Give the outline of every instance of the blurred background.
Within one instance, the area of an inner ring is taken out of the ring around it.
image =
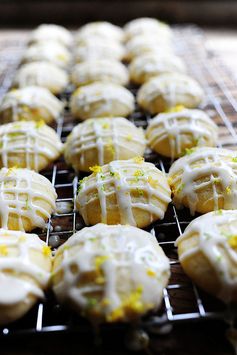
[[[237,25],[237,1],[233,0],[160,0],[112,0],[64,0],[59,1],[53,0],[0,0],[0,27],[20,27],[25,28],[35,26],[43,22],[54,22],[60,24],[76,27],[82,23],[95,20],[108,20],[120,24],[130,20],[135,17],[146,16],[157,17],[162,20],[172,23],[188,23],[193,22],[199,25],[210,26],[219,26],[232,27]]]

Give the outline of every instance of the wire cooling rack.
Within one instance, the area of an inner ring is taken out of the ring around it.
[[[229,320],[236,314],[233,309],[228,309],[219,301],[199,290],[184,274],[178,261],[175,245],[175,241],[192,219],[188,211],[184,209],[179,211],[172,205],[170,205],[164,219],[152,225],[148,230],[155,235],[160,245],[170,260],[172,275],[168,286],[164,291],[164,299],[162,308],[157,313],[146,316],[139,325],[149,332],[159,332],[165,326],[180,322],[214,319]],[[206,98],[202,108],[209,114],[218,125],[220,133],[219,145],[236,150],[237,138],[236,128],[237,124],[237,86],[233,77],[214,54],[206,51],[202,32],[197,27],[178,27],[174,29],[176,34],[175,40],[176,52],[183,58],[187,65],[189,74],[198,80],[205,90]],[[57,204],[57,211],[48,222],[46,231],[37,231],[40,237],[51,245],[53,240],[60,244],[84,226],[82,219],[75,211],[75,200],[79,176],[75,176],[74,172],[65,165],[63,158],[42,173],[53,183],[58,195]],[[50,292],[46,297],[45,302],[38,304],[22,319],[7,327],[0,328],[0,337],[9,337],[13,335],[25,335],[31,333],[40,333],[70,331],[83,332],[91,330],[87,321],[58,305],[53,296]],[[8,90],[24,49],[24,40],[12,40],[0,41],[0,97]],[[63,117],[58,121],[56,129],[63,142],[71,131],[74,125],[78,123],[73,120],[66,107]],[[160,169],[167,172],[170,166],[170,161],[159,157],[150,151],[146,151],[146,160],[154,163]],[[138,110],[129,118],[138,126],[145,128],[151,118]],[[67,101],[71,93],[65,93],[60,99]],[[132,93],[136,94],[137,89],[131,88]]]

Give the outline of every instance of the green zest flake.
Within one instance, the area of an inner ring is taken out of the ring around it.
[[[185,150],[185,155],[191,155],[192,153],[196,151],[196,148],[189,148],[191,149],[187,148]]]
[[[91,297],[87,298],[88,306],[89,307],[94,307],[97,303],[97,299],[95,298],[91,298],[93,297],[89,298]]]
[[[26,205],[26,209],[29,209],[29,196],[27,194]]]
[[[233,157],[235,158],[232,158],[232,162],[233,162],[237,163],[237,157]]]
[[[177,193],[182,192],[183,188],[184,190],[185,185],[183,182],[178,188],[176,191]]]
[[[222,209],[220,209],[216,211],[217,216],[218,215],[222,215],[223,211],[222,213]]]
[[[105,185],[102,185],[101,188],[102,191],[105,191]]]
[[[80,179],[82,180],[79,180],[79,185],[77,191],[77,193],[79,193],[83,187],[84,179]]]
[[[16,137],[20,135],[20,133],[18,132],[9,132],[8,135],[10,137]]]
[[[139,196],[143,196],[144,194],[143,190],[138,188],[136,188],[136,190]]]
[[[101,174],[100,177],[101,180],[104,180],[106,178],[105,175]]]

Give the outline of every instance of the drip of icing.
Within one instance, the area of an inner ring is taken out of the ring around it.
[[[43,124],[42,126],[38,127],[37,123],[31,121],[27,122],[10,123],[6,125],[0,126],[0,153],[2,160],[2,165],[5,167],[9,167],[9,161],[11,161],[11,157],[9,157],[13,152],[17,155],[24,154],[25,164],[26,168],[33,169],[37,171],[39,170],[39,158],[44,157],[50,162],[56,159],[62,150],[62,145],[59,139],[53,130],[49,127]]]
[[[199,235],[194,239],[198,240],[197,245],[182,253],[179,257],[181,262],[195,255],[200,250],[207,258],[219,279],[221,286],[218,296],[220,298],[227,303],[232,300],[232,294],[236,294],[237,288],[237,276],[234,276],[233,269],[237,267],[237,250],[231,247],[228,241],[231,236],[237,236],[237,211],[228,211],[222,210],[220,214],[215,212],[208,213],[192,221],[183,234],[177,239],[176,244],[178,246],[186,240],[190,239],[190,236],[197,233]],[[223,232],[223,226],[225,229]]]
[[[45,226],[45,222],[50,216],[51,212],[55,210],[55,201],[57,197],[56,193],[51,183],[43,176],[27,169],[21,169],[11,168],[13,169],[2,168],[0,171],[0,204],[1,226],[3,228],[8,229],[9,218],[12,216],[16,217],[19,224],[19,230],[24,231],[23,216],[30,220],[33,227],[39,227],[43,228]],[[46,203],[48,207],[40,206],[40,201]],[[27,195],[25,199],[22,198],[23,195]]]
[[[26,106],[32,109],[36,109],[43,108],[51,114],[54,119],[58,118],[63,108],[63,103],[54,96],[50,91],[45,88],[34,86],[31,86],[16,90],[14,90],[9,92],[4,96],[0,107],[0,111],[2,112],[9,109],[13,109],[13,119],[14,121],[18,120],[18,116],[22,111],[21,106]]]
[[[234,152],[230,150],[217,148],[210,148],[206,147],[197,149],[194,153],[185,156],[177,160],[171,167],[169,172],[169,176],[172,182],[172,186],[176,187],[176,191],[174,194],[174,202],[179,206],[186,196],[191,214],[195,213],[197,204],[199,199],[199,191],[211,186],[213,193],[210,198],[214,203],[214,209],[219,210],[219,199],[223,197],[224,209],[232,209],[236,208],[237,194],[237,165],[236,156]],[[221,185],[222,187],[221,195],[218,194],[216,187],[217,183]],[[199,181],[206,177],[209,177],[209,180]]]
[[[3,246],[7,248],[17,248],[17,252],[15,256],[11,255],[0,256],[0,304],[8,306],[20,302],[24,302],[29,293],[42,298],[44,295],[42,289],[46,287],[49,281],[50,273],[34,263],[30,255],[30,250],[35,250],[43,253],[43,249],[46,244],[38,238],[38,236],[34,234],[27,234],[16,231],[7,231],[0,228],[0,247]],[[33,282],[21,277],[21,275],[26,275],[33,279],[36,283]],[[5,270],[10,270],[13,272],[5,272]]]
[[[184,109],[180,111],[160,114],[153,119],[149,125],[147,132],[149,144],[153,150],[157,145],[158,149],[162,141],[168,138],[171,152],[171,158],[174,159],[177,155],[181,156],[184,152],[182,148],[183,143],[181,135],[186,135],[192,138],[194,142],[197,141],[197,145],[201,146],[215,145],[217,141],[217,126],[203,111],[199,110]],[[183,122],[184,118],[186,122]]]
[[[54,274],[60,273],[63,269],[62,278],[57,284],[54,284],[54,290],[59,300],[62,302],[72,299],[77,306],[81,309],[87,309],[88,305],[88,296],[94,293],[99,294],[100,301],[108,300],[107,304],[100,308],[100,311],[107,316],[114,310],[122,305],[121,293],[127,296],[135,289],[142,286],[143,290],[141,297],[142,303],[151,305],[155,307],[159,305],[162,297],[162,290],[167,282],[170,272],[169,261],[158,245],[155,237],[139,229],[129,226],[109,226],[101,224],[97,224],[96,226],[84,229],[74,235],[62,246],[58,250],[56,256],[62,253],[63,258],[61,264],[54,270]],[[89,282],[80,284],[80,277],[84,274],[96,272],[96,259],[102,260],[100,267],[103,273],[104,283]],[[129,281],[129,287],[126,282],[119,290],[119,279],[125,274]],[[77,266],[77,272],[73,274],[71,270],[72,265]],[[80,246],[77,253],[73,253],[73,248]],[[150,275],[146,272],[150,269]]]
[[[87,180],[82,183],[81,188],[77,196],[80,212],[86,224],[88,224],[87,210],[88,198],[88,194],[95,189],[98,193],[98,197],[101,209],[101,219],[105,224],[107,221],[107,207],[106,203],[107,197],[111,194],[116,193],[118,208],[122,224],[137,225],[133,215],[133,207],[150,213],[152,222],[154,216],[160,219],[163,219],[165,210],[152,203],[151,197],[155,197],[167,205],[171,200],[169,186],[165,184],[165,180],[159,178],[164,175],[151,163],[137,163],[133,160],[122,161],[114,161],[104,166],[101,173],[97,173],[96,176],[92,175]],[[145,202],[141,197],[141,201],[135,202],[132,201],[131,192],[137,190],[148,196]],[[157,186],[153,187],[149,181],[149,176],[157,178]],[[106,191],[106,187],[112,184],[113,186],[112,191]],[[142,172],[138,179],[134,175],[136,171]]]
[[[80,160],[80,166],[82,167],[86,165],[85,157],[87,152],[96,148],[98,156],[97,161],[99,165],[105,164],[104,158],[105,150],[108,145],[109,144],[113,150],[115,160],[119,159],[119,153],[120,147],[124,147],[126,141],[126,150],[130,152],[130,156],[136,156],[138,153],[143,154],[144,149],[146,142],[142,131],[136,127],[130,122],[124,118],[120,117],[117,117],[112,119],[105,118],[101,119],[89,119],[75,127],[66,144],[66,159],[73,164],[74,157],[78,156]],[[126,140],[128,136],[131,137],[130,141]]]

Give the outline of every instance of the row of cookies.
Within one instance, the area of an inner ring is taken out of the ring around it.
[[[30,231],[37,226],[41,228],[55,206],[56,195],[50,182],[42,191],[38,189],[39,182],[35,181],[40,175],[25,169],[14,168],[2,170],[2,205],[4,203],[5,217],[0,239],[0,247],[1,277],[0,288],[4,290],[1,294],[1,323],[5,324],[20,317],[35,303],[38,298],[43,296],[42,290],[48,285],[51,278],[53,283],[55,292],[60,301],[72,304],[85,314],[94,320],[107,321],[132,320],[160,305],[162,298],[162,290],[168,281],[169,275],[169,262],[155,240],[151,240],[150,235],[132,227],[99,225],[83,230],[73,237],[59,249],[54,260],[53,272],[50,278],[51,264],[51,255],[50,250],[38,237],[20,232],[5,231],[6,228],[11,229]],[[8,137],[16,137],[29,126],[32,136],[32,131],[37,131],[37,138],[34,132],[33,137],[21,136],[27,147],[33,143],[33,152],[39,152],[42,146],[54,143],[56,139],[52,135],[44,141],[44,131],[50,128],[39,122],[18,122],[4,126],[16,130]],[[157,173],[156,168],[151,165],[151,175]],[[4,162],[9,162],[9,155],[7,151]],[[132,161],[130,168],[134,169],[137,163]],[[33,155],[29,154],[27,158],[28,163],[32,159]],[[37,156],[37,164],[33,165],[39,168],[40,160]],[[78,284],[78,272],[82,281]],[[114,286],[108,288],[111,279]],[[47,216],[42,214],[48,208]],[[126,275],[126,283],[124,283],[124,271]],[[8,273],[4,272],[8,264]],[[103,122],[105,129],[108,122]],[[84,248],[81,247],[84,239]],[[121,119],[123,124],[126,119]],[[91,251],[87,254],[88,247]],[[7,293],[5,289],[9,285]],[[136,272],[139,267],[140,273]],[[2,140],[7,141],[7,137]],[[49,199],[51,203],[48,207]]]

